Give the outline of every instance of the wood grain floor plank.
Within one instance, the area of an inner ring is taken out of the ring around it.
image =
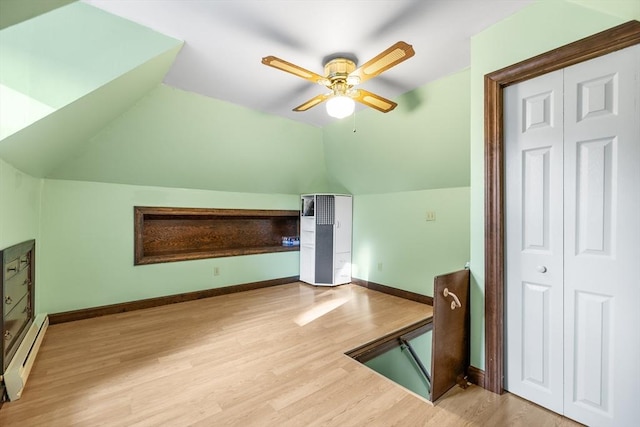
[[[21,399],[4,405],[0,411],[0,423],[3,427],[58,426],[253,426],[262,427],[353,426],[546,425],[571,426],[572,422],[511,395],[498,396],[476,387],[465,390],[454,388],[434,406],[343,354],[347,351],[430,316],[432,307],[352,285],[326,289],[293,282],[289,284],[50,326]]]

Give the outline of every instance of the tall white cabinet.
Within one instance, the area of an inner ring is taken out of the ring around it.
[[[307,194],[301,196],[300,247],[300,280],[313,285],[322,286],[335,286],[351,282],[351,248],[352,226],[352,196],[337,194]]]

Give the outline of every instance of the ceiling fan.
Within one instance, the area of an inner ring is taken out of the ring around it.
[[[396,107],[396,103],[383,97],[365,90],[354,88],[359,84],[378,75],[387,70],[412,57],[415,53],[412,46],[402,41],[399,41],[356,69],[356,63],[351,59],[343,57],[337,57],[330,60],[324,65],[324,77],[318,74],[274,56],[263,57],[261,63],[292,74],[309,81],[325,86],[331,92],[315,96],[292,110],[298,112],[305,111],[327,100],[327,112],[331,117],[341,118],[351,115],[354,109],[354,100],[384,113],[391,111]]]

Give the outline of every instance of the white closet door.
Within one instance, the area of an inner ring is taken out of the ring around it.
[[[563,378],[562,354],[563,338],[563,206],[562,164],[563,160],[563,76],[561,70],[506,88],[504,92],[505,154],[506,245],[505,254],[507,269],[506,273],[505,338],[505,389],[557,412],[562,412]]]
[[[565,415],[589,425],[602,426],[616,426],[637,425],[640,406],[640,109],[640,46],[636,46],[565,69],[565,146],[564,180],[565,192],[565,314],[564,318],[565,332]]]
[[[640,405],[640,265],[640,46],[635,46],[510,87],[505,90],[506,222],[506,367],[505,389],[583,423],[595,426],[637,426],[637,412]]]

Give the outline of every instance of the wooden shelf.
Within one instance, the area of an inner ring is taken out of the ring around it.
[[[134,210],[134,265],[136,265],[266,253],[294,251],[300,250],[298,246],[282,246],[282,236],[299,236],[299,211],[293,210],[206,209],[202,208],[142,207],[136,206]]]

